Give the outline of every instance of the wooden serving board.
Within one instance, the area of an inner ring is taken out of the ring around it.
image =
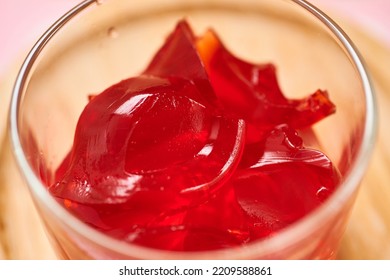
[[[390,77],[388,67],[390,63],[390,49],[357,28],[343,23],[343,27],[357,45],[366,61],[376,92],[379,111],[379,135],[376,147],[367,173],[365,177],[346,232],[338,257],[342,259],[390,259],[390,129],[386,128],[390,120]],[[12,155],[8,136],[6,132],[8,107],[12,85],[21,61],[16,61],[16,66],[9,70],[8,74],[0,78],[0,259],[57,259],[45,234],[43,227],[30,198],[27,188],[17,169]]]

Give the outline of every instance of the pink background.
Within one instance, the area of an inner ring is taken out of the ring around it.
[[[15,60],[25,56],[29,49],[36,40],[47,28],[52,23],[81,0],[0,0],[0,38],[2,38],[0,46],[0,77],[6,72],[8,68]],[[390,46],[390,0],[311,0],[312,3],[335,18],[342,18],[358,23],[375,37]]]

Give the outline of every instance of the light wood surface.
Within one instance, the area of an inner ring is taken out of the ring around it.
[[[374,39],[354,26],[342,25],[358,47],[366,61],[376,90],[379,112],[379,135],[376,147],[367,173],[365,177],[346,232],[338,257],[342,259],[390,259],[390,136],[390,130],[387,126],[390,119],[390,72],[387,67],[390,63],[390,50],[380,42]],[[47,239],[41,223],[29,196],[28,190],[19,174],[12,155],[8,137],[6,133],[7,123],[7,114],[12,84],[21,61],[16,61],[14,67],[4,76],[0,78],[0,259],[55,259],[56,257]]]

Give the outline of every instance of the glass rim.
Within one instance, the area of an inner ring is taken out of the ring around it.
[[[27,78],[37,58],[45,46],[56,33],[69,21],[92,4],[97,4],[97,0],[84,0],[57,20],[39,39],[28,54],[18,73],[13,89],[9,114],[9,127],[13,153],[19,168],[29,188],[44,205],[65,225],[75,232],[101,246],[124,256],[143,259],[204,259],[249,258],[260,255],[265,257],[301,240],[315,231],[318,220],[324,221],[334,212],[341,208],[345,202],[359,185],[364,175],[373,150],[376,137],[377,125],[377,111],[373,88],[362,58],[354,44],[341,28],[328,16],[313,5],[304,0],[286,0],[300,6],[320,20],[331,33],[337,38],[353,61],[361,80],[365,96],[366,114],[363,137],[357,153],[356,158],[343,182],[334,193],[319,207],[298,221],[279,231],[273,237],[257,240],[245,245],[231,248],[206,251],[169,251],[145,247],[125,242],[106,235],[89,226],[71,214],[52,197],[30,166],[22,148],[18,125],[19,107],[27,82]]]

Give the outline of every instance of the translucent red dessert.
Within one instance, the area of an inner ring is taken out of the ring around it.
[[[129,242],[159,249],[183,251],[211,250],[241,245],[270,236],[306,215],[330,196],[339,183],[339,174],[327,156],[320,151],[304,147],[303,140],[297,133],[335,112],[335,107],[325,91],[319,90],[301,100],[285,98],[278,84],[275,65],[269,64],[252,64],[235,57],[223,44],[214,31],[208,30],[202,38],[194,35],[185,20],[179,22],[142,74],[120,82],[92,97],[79,118],[72,148],[56,172],[55,182],[48,188],[61,204],[87,224],[113,237]]]

